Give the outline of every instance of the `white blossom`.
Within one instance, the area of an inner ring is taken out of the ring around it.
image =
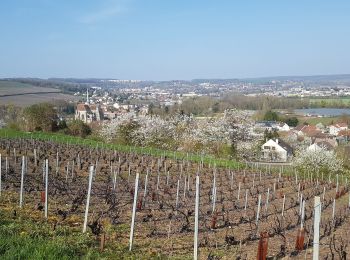
[[[237,110],[226,110],[223,116],[217,117],[196,119],[191,116],[178,114],[165,119],[158,116],[138,116],[133,113],[127,113],[120,116],[103,125],[100,134],[105,140],[110,141],[118,137],[118,132],[121,128],[129,124],[134,123],[137,127],[131,129],[132,145],[149,146],[165,149],[180,150],[190,152],[198,152],[210,154],[218,153],[224,147],[229,147],[234,145],[237,150],[243,153],[247,151],[247,147],[251,147],[252,139],[249,130],[252,122],[249,115],[245,112]]]
[[[294,160],[293,164],[299,172],[308,173],[313,173],[317,175],[321,173],[328,174],[333,174],[339,172],[343,170],[343,164],[342,160],[338,159],[333,151],[328,151],[322,148],[315,150],[305,150],[298,153]]]

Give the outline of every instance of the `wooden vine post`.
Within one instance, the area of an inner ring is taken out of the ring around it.
[[[194,260],[197,260],[198,258],[198,234],[199,208],[199,200],[200,188],[199,177],[197,174],[196,179],[196,189],[195,206],[195,224],[194,241]]]
[[[136,213],[136,207],[137,201],[138,189],[139,177],[139,173],[136,174],[135,184],[134,193],[134,197],[132,213],[131,228],[130,232],[129,247],[129,251],[133,250],[132,249],[133,242],[134,228]]]
[[[45,170],[45,217],[47,220],[48,216],[48,159],[46,159],[45,162],[45,167],[46,165]]]
[[[25,164],[25,158],[26,157],[22,156],[22,164],[21,179],[20,194],[20,203],[19,205],[21,209],[23,205],[23,192],[24,180]]]
[[[313,260],[318,260],[319,258],[319,232],[321,216],[321,203],[319,195],[314,198],[314,229],[313,248]]]
[[[90,166],[89,177],[88,191],[87,198],[85,213],[83,228],[83,233],[87,232],[86,231],[88,219],[88,215],[90,199],[92,183],[94,171],[94,166]]]

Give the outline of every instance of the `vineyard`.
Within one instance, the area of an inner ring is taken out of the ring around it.
[[[114,244],[122,245],[126,251],[145,251],[144,257],[191,259],[198,245],[198,259],[252,259],[279,258],[311,259],[313,254],[314,224],[315,213],[314,206],[314,196],[320,197],[322,208],[319,230],[319,249],[320,259],[346,259],[350,237],[346,234],[350,227],[348,179],[344,175],[326,176],[314,176],[310,174],[300,174],[292,169],[274,168],[268,165],[246,165],[234,168],[219,167],[213,163],[195,162],[186,157],[153,156],[136,152],[118,151],[106,148],[31,139],[14,139],[2,138],[0,142],[0,211],[8,210],[16,219],[24,213],[34,221],[45,220],[48,228],[55,229],[62,227],[81,233],[90,233],[96,243],[89,246],[104,250],[113,250]],[[199,202],[196,206],[196,194]]]

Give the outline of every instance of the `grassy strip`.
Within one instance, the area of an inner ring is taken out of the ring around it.
[[[135,246],[131,253],[126,246],[117,241],[109,241],[105,246],[104,250],[100,251],[98,238],[89,233],[82,234],[81,230],[73,227],[57,225],[54,229],[51,222],[46,222],[42,219],[33,219],[28,217],[29,213],[25,210],[21,210],[17,209],[16,214],[14,214],[14,208],[7,208],[2,205],[0,213],[0,258],[5,260],[10,259],[100,259],[163,259],[167,258],[158,253],[150,252],[141,250]]]
[[[208,155],[193,154],[180,152],[176,151],[169,151],[158,149],[151,147],[140,147],[123,145],[113,144],[98,141],[90,139],[85,139],[78,137],[70,136],[62,134],[56,133],[32,132],[23,132],[4,128],[6,129],[0,129],[0,138],[15,138],[34,139],[58,142],[58,143],[71,144],[82,145],[96,148],[96,147],[100,148],[109,149],[115,150],[123,152],[131,152],[139,154],[144,154],[157,157],[164,156],[175,159],[184,159],[192,161],[197,162],[203,161],[203,163],[230,168],[235,169],[244,167],[242,164],[234,160],[230,160],[226,159],[218,158]]]

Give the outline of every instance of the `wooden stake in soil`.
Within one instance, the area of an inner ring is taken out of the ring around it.
[[[336,192],[340,191],[339,190],[339,178],[337,173],[336,178]]]
[[[281,216],[283,217],[284,215],[285,204],[286,196],[284,195],[283,197],[282,210]]]
[[[178,208],[178,203],[179,193],[180,179],[178,179],[177,185],[176,200],[176,204],[175,207],[177,211]]]
[[[237,200],[238,204],[239,203],[240,197],[241,183],[242,182],[239,182],[238,187]]]
[[[34,150],[34,163],[36,167],[37,165],[37,152],[35,148]]]
[[[22,164],[21,179],[20,194],[20,208],[22,208],[23,200],[23,192],[24,180],[25,164],[25,158],[26,157],[22,156]]]
[[[56,156],[56,176],[58,174],[59,170],[59,156],[57,151]],[[79,154],[78,155],[79,157]]]
[[[319,230],[321,215],[321,206],[320,197],[316,196],[314,199],[314,229],[313,248],[313,260],[318,260],[319,258]]]
[[[87,232],[86,231],[88,219],[88,215],[90,199],[92,183],[94,171],[94,166],[90,166],[89,179],[88,190],[86,206],[85,213],[83,229],[83,233]]]
[[[246,212],[247,206],[248,192],[248,189],[246,189],[245,196],[245,204],[244,209]]]
[[[45,162],[45,167],[46,165],[45,170],[45,217],[47,220],[48,216],[48,159],[46,159]]]
[[[199,181],[199,177],[197,174],[196,179],[196,189],[195,206],[195,224],[194,241],[194,260],[197,260],[198,258],[198,230],[199,212],[199,195],[200,191],[199,188],[200,183]]]
[[[269,200],[269,195],[270,191],[268,187],[268,189],[266,199],[265,210],[265,214],[266,214],[268,210]]]
[[[147,192],[148,182],[148,177],[149,173],[147,168],[147,173],[145,179],[144,191],[143,198],[143,203],[145,207],[146,201]]]
[[[325,196],[326,187],[324,186],[323,190],[322,201],[323,202],[324,202]]]
[[[332,213],[332,226],[334,229],[334,223],[335,213],[336,201],[334,198],[333,202]]]
[[[132,215],[131,228],[130,232],[129,247],[129,251],[133,250],[132,249],[133,242],[134,228],[136,213],[136,207],[137,201],[138,189],[139,177],[139,173],[137,173],[136,176],[135,182],[134,197],[133,206]]]
[[[258,199],[258,205],[256,219],[256,225],[258,229],[258,227],[259,217],[261,205],[261,194],[259,194]]]
[[[305,210],[305,200],[302,201],[302,206],[301,221],[301,229],[303,229],[304,225]]]
[[[8,157],[6,157],[5,160],[5,173],[6,177],[7,177],[9,166]]]

